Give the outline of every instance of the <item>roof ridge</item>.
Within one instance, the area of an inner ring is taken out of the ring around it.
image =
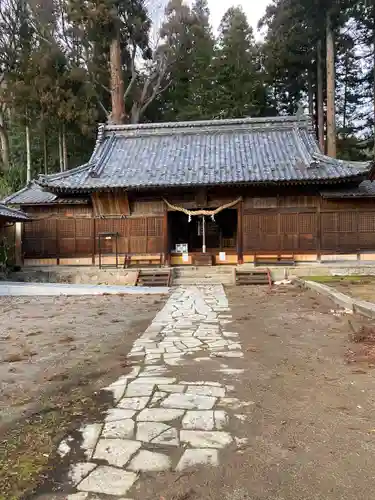
[[[73,174],[78,173],[87,169],[91,167],[90,162],[84,164],[69,170],[64,171],[53,174],[39,174],[38,178],[34,181],[40,186],[44,186],[43,181],[47,181],[63,179],[69,177]]]
[[[140,130],[155,129],[182,128],[198,128],[204,126],[222,127],[224,125],[235,125],[258,124],[291,123],[308,125],[311,121],[311,117],[308,115],[304,115],[301,117],[294,116],[258,117],[252,117],[229,119],[201,120],[174,122],[157,122],[149,123],[127,124],[118,125],[106,124],[101,128],[100,133],[107,132]]]
[[[334,164],[338,162],[348,167],[360,169],[367,169],[371,166],[372,162],[371,160],[367,161],[357,161],[345,160],[331,157],[323,153],[319,152],[314,152],[313,157],[318,160],[322,159],[331,164]]]
[[[89,163],[90,166],[89,175],[93,177],[99,177],[102,171],[104,163],[110,152],[113,148],[116,137],[114,132],[111,136],[104,138],[107,140],[104,143],[100,157],[100,158]]]

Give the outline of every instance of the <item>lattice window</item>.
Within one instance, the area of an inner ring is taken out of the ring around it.
[[[93,227],[93,223],[92,220],[88,219],[76,219],[76,237],[79,238],[92,238]]]
[[[60,239],[63,238],[75,238],[75,219],[69,219],[67,220],[58,220],[58,234]]]
[[[298,228],[298,232],[301,234],[310,234],[315,235],[317,232],[317,218],[316,214],[299,214]]]
[[[340,232],[356,232],[357,230],[357,221],[358,221],[356,212],[341,212],[337,214],[338,216],[338,226],[337,230]]]
[[[96,222],[96,233],[105,232],[114,232],[113,228],[114,224],[114,220],[112,219],[97,219]]]
[[[278,228],[277,215],[260,215],[259,218],[259,226],[260,234],[264,233],[271,234],[275,234],[278,232]]]
[[[280,232],[289,234],[292,233],[297,233],[298,231],[298,214],[294,214],[292,213],[290,214],[280,214]]]
[[[375,212],[362,212],[364,213],[359,213],[359,217],[358,230],[361,232],[371,232],[375,231]]]
[[[322,213],[321,216],[322,231],[325,232],[336,232],[337,230],[338,223],[337,222],[337,213]]]
[[[130,224],[130,236],[133,237],[145,237],[147,234],[147,219],[143,218],[135,218],[129,220]]]
[[[155,218],[151,217],[147,219],[147,235],[150,236],[162,236],[163,232],[163,219],[161,218]]]

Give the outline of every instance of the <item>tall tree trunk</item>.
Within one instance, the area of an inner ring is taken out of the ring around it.
[[[346,138],[347,135],[346,131],[347,119],[347,114],[348,92],[348,84],[349,62],[349,58],[348,51],[345,56],[345,73],[344,88],[344,92],[343,113],[343,133]]]
[[[111,87],[111,94],[112,108],[111,121],[115,124],[123,124],[125,120],[124,85],[122,70],[120,37],[119,35],[112,40],[110,48],[110,65]]]
[[[62,149],[63,165],[63,169],[65,172],[68,168],[68,153],[67,149],[66,132],[66,127],[64,123],[62,126]]]
[[[314,101],[313,82],[313,78],[311,69],[309,69],[308,72],[308,104],[309,114],[312,119],[314,112]]]
[[[9,139],[6,127],[4,122],[4,118],[1,109],[0,112],[0,150],[1,162],[0,169],[4,172],[9,171],[10,161],[10,152]]]
[[[373,132],[374,136],[374,142],[373,153],[375,158],[375,7],[374,5],[373,12],[373,112],[374,128]]]
[[[332,157],[336,157],[336,130],[335,107],[335,59],[334,36],[332,25],[331,13],[327,12],[326,27],[327,61],[327,154]]]
[[[63,172],[64,170],[63,150],[62,129],[60,125],[59,124],[59,160],[60,172]]]
[[[323,86],[323,78],[322,55],[322,41],[318,39],[317,50],[317,120],[318,134],[319,144],[322,152],[326,151],[325,150],[324,124],[324,109]]]
[[[30,132],[30,128],[28,122],[26,125],[26,151],[27,163],[26,180],[28,184],[31,180],[31,151]]]
[[[43,126],[43,152],[44,170],[44,174],[47,175],[48,173],[48,154],[47,139],[46,126],[44,121]]]

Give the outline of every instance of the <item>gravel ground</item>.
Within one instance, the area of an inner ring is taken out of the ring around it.
[[[237,411],[246,416],[246,420],[231,419],[232,433],[244,438],[244,443],[240,450],[228,449],[222,459],[222,465],[217,468],[203,468],[182,473],[166,473],[153,478],[144,478],[136,498],[147,500],[266,500],[345,500],[373,500],[373,459],[375,450],[374,407],[375,399],[374,372],[368,364],[346,364],[345,354],[350,343],[348,317],[333,314],[334,305],[328,301],[323,303],[311,292],[292,287],[277,287],[270,294],[265,287],[228,288],[227,292],[235,321],[229,328],[240,333],[246,360],[231,361],[230,366],[246,367],[245,374],[226,378],[228,383],[234,385],[233,397],[254,403]],[[368,322],[350,315],[350,320],[357,327]],[[211,366],[207,365],[203,369],[206,375]]]
[[[333,313],[334,305],[306,290],[289,286],[275,288],[270,292],[267,287],[233,287],[226,290],[234,320],[228,328],[239,333],[245,357],[231,360],[215,358],[204,363],[188,363],[176,368],[176,374],[189,380],[215,380],[222,363],[246,370],[240,375],[226,375],[224,382],[233,386],[231,396],[249,404],[233,412],[242,417],[230,419],[230,432],[243,440],[242,445],[230,447],[222,453],[220,467],[143,475],[136,497],[145,500],[354,500],[373,500],[373,460],[375,449],[374,403],[375,399],[374,373],[370,363],[347,363],[345,354],[351,345],[349,337],[352,331],[347,316]],[[121,346],[124,355],[147,318],[139,318],[140,311],[149,318],[161,306],[160,302],[152,305],[133,306],[129,317],[137,316],[139,323],[128,328],[110,320],[122,318],[124,306],[129,310],[128,298],[118,300],[110,317],[104,304],[114,299],[103,298],[104,303],[93,312],[86,299],[79,303],[75,299],[65,308],[58,336],[51,340],[55,316],[50,310],[53,300],[37,313],[32,302],[27,305],[28,312],[34,311],[33,328],[17,333],[15,338],[25,341],[27,331],[38,331],[48,315],[49,333],[41,337],[51,345],[47,351],[60,348],[66,355],[62,372],[72,377],[74,370],[67,365],[71,356],[82,363],[90,357],[91,363],[88,370],[94,371],[103,365],[108,371],[107,380],[121,373],[121,358],[114,346]],[[69,335],[72,327],[84,335],[78,349],[69,352],[69,342],[59,343],[56,339]],[[34,373],[32,382],[26,382],[26,375],[18,377],[36,393],[41,390],[33,388],[37,375],[44,377],[42,365]],[[63,481],[68,467],[63,464],[53,470],[53,481]],[[9,303],[8,327],[13,333],[18,315]],[[351,315],[350,320],[356,329],[362,325],[371,326],[371,322]],[[51,494],[43,495],[43,487],[34,498],[52,500]],[[34,339],[32,349],[40,349],[41,343]],[[101,337],[101,354],[94,351]],[[22,497],[0,495],[1,500]],[[19,370],[23,365],[14,362],[7,367],[15,366]],[[65,500],[64,496],[57,494],[52,499]],[[25,315],[22,325],[31,324]],[[127,342],[120,341],[125,330]],[[87,388],[93,390],[98,386],[93,384]],[[9,353],[12,342],[7,339]],[[112,328],[118,328],[114,334]]]
[[[111,373],[121,370],[121,364],[135,339],[147,326],[166,299],[160,296],[102,296],[98,297],[38,297],[32,298],[0,297],[0,321],[0,427],[30,410],[37,409],[42,399],[60,390],[62,386],[79,383],[79,379],[87,375]]]

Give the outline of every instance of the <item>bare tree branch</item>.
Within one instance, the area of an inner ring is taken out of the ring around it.
[[[124,100],[125,102],[130,93],[136,81],[137,77],[137,73],[135,65],[135,61],[137,49],[137,47],[135,43],[133,43],[133,49],[132,51],[130,64],[131,70],[131,79],[125,91],[124,96]]]

